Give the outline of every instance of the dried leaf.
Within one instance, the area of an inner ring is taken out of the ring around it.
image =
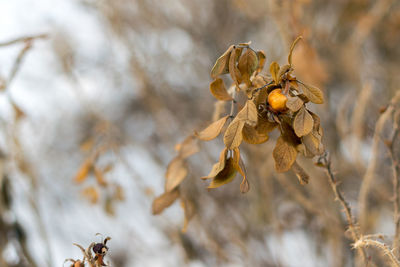
[[[177,156],[179,157],[174,158],[169,164],[165,175],[166,179],[165,186],[165,192],[169,192],[171,191],[179,185],[186,177],[188,172],[184,161],[181,157]]]
[[[297,136],[300,137],[304,136],[308,134],[312,131],[313,127],[314,121],[312,117],[306,108],[302,107],[295,116],[293,124],[293,128]]]
[[[156,198],[153,202],[152,207],[152,211],[153,215],[155,215],[159,214],[166,208],[172,205],[174,202],[179,196],[180,195],[179,190],[180,189],[176,188],[175,189],[169,192],[167,192]]]
[[[282,136],[285,140],[286,141],[290,143],[295,147],[300,144],[301,144],[301,139],[297,136],[292,127],[292,122],[290,117],[286,116],[281,116],[281,123],[280,128],[282,135]]]
[[[261,105],[265,105],[265,104],[267,100],[268,95],[268,91],[266,87],[265,89],[260,90],[257,94],[255,98],[255,103],[257,106],[261,104]]]
[[[257,69],[258,63],[258,58],[256,52],[250,49],[247,49],[245,53],[240,57],[238,64],[238,68],[241,74],[242,80],[243,81],[249,86],[251,85],[250,78],[255,70]]]
[[[15,118],[17,121],[26,116],[26,115],[18,105],[13,101],[11,101],[11,104],[14,110],[15,114]]]
[[[315,135],[319,135],[319,138],[322,138],[323,134],[323,132],[320,122],[320,118],[314,113],[309,111],[309,112],[313,118],[314,122],[313,130]]]
[[[125,196],[123,187],[119,185],[118,184],[115,188],[115,190],[113,194],[113,199],[120,201],[124,201],[125,200]]]
[[[310,156],[321,155],[323,152],[323,146],[321,142],[320,136],[314,134],[314,132],[312,132],[307,135],[302,137],[302,142],[305,147],[306,151],[305,156]]]
[[[224,169],[226,162],[228,150],[227,148],[223,148],[225,149],[220,153],[219,162],[213,165],[211,172],[206,176],[205,177],[201,177],[201,179],[209,179],[213,178],[218,175],[218,173],[222,171]]]
[[[250,187],[249,183],[247,179],[247,175],[244,163],[243,162],[240,155],[240,151],[239,148],[235,148],[234,151],[234,156],[233,160],[234,164],[234,168],[241,174],[243,178],[241,183],[240,188],[241,193],[246,193],[249,191]]]
[[[277,141],[276,145],[273,151],[273,155],[275,162],[275,168],[277,172],[284,172],[288,171],[296,160],[297,155],[297,151],[293,144],[290,142],[286,141],[284,137],[280,136]]]
[[[225,165],[224,169],[213,179],[208,187],[210,189],[219,187],[232,181],[233,181],[234,178],[236,174],[236,170],[234,167],[233,160],[232,158],[228,158]]]
[[[74,180],[76,183],[80,183],[84,182],[87,178],[91,170],[93,165],[93,161],[92,158],[87,158],[89,159],[86,159],[79,169],[74,179]]]
[[[254,102],[252,100],[248,100],[245,105],[238,113],[236,118],[243,121],[247,124],[252,126],[256,126],[258,117],[257,113],[257,109]]]
[[[299,37],[298,36],[292,44],[290,48],[290,52],[288,56],[288,61],[289,65],[292,65],[292,57],[293,51],[295,47],[298,42],[299,41],[304,37],[300,36]]]
[[[299,86],[297,81],[295,80],[290,80],[289,83],[291,88],[297,91],[298,93],[299,91]]]
[[[260,135],[264,135],[267,134],[272,131],[276,128],[278,124],[275,122],[271,122],[266,118],[262,116],[263,117],[259,117],[255,129]]]
[[[110,172],[113,168],[114,167],[113,163],[110,163],[106,165],[102,170],[102,171],[104,174]]]
[[[107,186],[107,183],[105,179],[102,171],[96,167],[93,168],[93,169],[96,180],[99,185],[104,187]]]
[[[257,72],[261,72],[264,67],[264,65],[266,61],[266,55],[264,51],[263,50],[259,50],[258,52],[257,50],[258,63]]]
[[[218,76],[229,72],[229,59],[232,51],[234,47],[232,44],[225,53],[216,60],[216,62],[212,69],[211,73],[211,77],[214,79]]]
[[[227,90],[222,79],[221,78],[217,78],[217,79],[210,83],[210,87],[209,87],[212,94],[216,99],[223,101],[228,101],[233,100],[233,99]]]
[[[182,229],[182,231],[184,234],[187,230],[188,224],[189,222],[195,214],[195,208],[193,202],[187,199],[188,198],[181,197],[181,205],[184,211],[184,225]]]
[[[185,159],[199,151],[198,141],[196,137],[192,135],[190,135],[181,143],[176,145],[175,148],[178,152],[179,157],[180,157],[183,159]]]
[[[253,127],[246,124],[245,125],[242,131],[243,135],[243,140],[248,143],[251,144],[260,144],[266,142],[269,138],[270,137],[266,134],[259,134],[254,127]]]
[[[89,138],[83,142],[80,146],[80,150],[84,152],[88,152],[89,151],[94,147],[95,143],[94,138],[91,137]]]
[[[303,185],[308,184],[309,180],[309,176],[303,168],[295,161],[292,166],[292,170],[296,175],[299,180],[300,184]]]
[[[251,41],[249,41],[244,43],[240,43],[237,45],[244,47],[249,47],[251,43]]]
[[[282,66],[279,70],[278,75],[278,81],[281,82],[282,78],[283,75],[290,71],[291,68],[290,65],[286,65]]]
[[[235,48],[234,48],[231,54],[229,61],[229,72],[232,79],[235,83],[237,87],[238,89],[241,82],[241,75],[239,70],[237,66],[237,62],[242,52],[243,48],[239,48],[237,47]]]
[[[211,140],[215,138],[219,135],[223,128],[229,116],[226,116],[216,121],[211,124],[206,128],[200,132],[195,134],[200,140],[207,141]]]
[[[293,112],[297,112],[303,105],[304,103],[299,97],[295,96],[293,97],[289,95],[286,103],[286,107]]]
[[[239,119],[236,117],[230,124],[225,132],[224,137],[224,143],[227,149],[233,149],[237,147],[241,144],[243,136],[242,135],[242,130],[244,126],[244,121]]]
[[[275,84],[278,84],[279,82],[279,77],[278,75],[280,68],[279,64],[277,62],[273,61],[270,65],[270,72],[272,77],[275,82]]]
[[[115,209],[114,202],[115,202],[113,198],[111,197],[107,197],[104,203],[104,207],[103,207],[106,213],[111,216],[115,216]]]
[[[86,198],[93,204],[97,203],[99,198],[99,193],[97,189],[95,187],[91,186],[86,188],[82,191],[82,195]]]
[[[322,104],[324,103],[324,99],[322,91],[319,88],[308,85],[302,84],[303,85],[302,88],[304,95],[312,102],[318,104]]]

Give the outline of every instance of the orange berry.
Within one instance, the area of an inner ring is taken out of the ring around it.
[[[273,110],[282,112],[283,110],[284,112],[287,108],[286,107],[287,97],[283,94],[281,89],[276,89],[269,93],[268,98],[268,103]]]

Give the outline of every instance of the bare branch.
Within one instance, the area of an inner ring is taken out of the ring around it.
[[[351,209],[348,203],[341,192],[338,187],[339,182],[333,173],[331,165],[331,161],[327,151],[318,159],[319,166],[324,168],[329,179],[328,180],[332,190],[335,196],[335,200],[338,201],[343,208],[346,218],[348,224],[348,228],[351,234],[352,238],[355,242],[360,239],[360,233],[356,227],[356,223],[353,217]],[[365,250],[361,246],[358,250],[365,264],[367,263],[367,258]]]
[[[377,240],[369,239],[362,237],[353,244],[353,247],[359,249],[365,248],[370,246],[375,247],[376,247],[382,250],[383,254],[387,256],[390,260],[392,262],[393,266],[400,267],[400,262],[395,256],[392,249],[386,244],[378,241]]]
[[[35,35],[19,37],[15,39],[10,40],[5,42],[0,42],[0,47],[2,47],[12,45],[23,42],[30,42],[34,40],[35,39],[44,39],[48,38],[48,35],[46,34],[42,34],[38,35]]]

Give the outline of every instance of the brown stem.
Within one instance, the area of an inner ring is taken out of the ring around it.
[[[392,181],[393,185],[393,191],[394,197],[393,195],[394,212],[395,234],[393,242],[393,247],[395,251],[395,255],[398,256],[398,247],[400,243],[400,197],[399,193],[400,189],[400,164],[396,156],[394,149],[395,144],[396,140],[399,135],[400,130],[396,121],[394,121],[394,133],[389,145],[389,150],[392,163],[393,175]]]
[[[237,89],[233,90],[232,95],[231,107],[230,111],[230,115],[229,115],[231,119],[233,118],[234,114],[234,107],[236,102],[235,98],[236,94],[236,90]]]
[[[358,249],[364,247],[373,246],[378,248],[382,250],[384,255],[385,255],[389,258],[393,265],[393,266],[400,267],[400,263],[398,259],[395,256],[392,249],[387,245],[383,243],[376,240],[371,239],[367,239],[364,237],[354,243],[353,247]]]
[[[329,179],[328,180],[332,190],[335,196],[335,201],[338,201],[342,207],[346,216],[346,219],[348,224],[348,228],[351,234],[353,241],[356,242],[360,239],[360,234],[355,226],[356,224],[352,214],[352,212],[349,204],[344,197],[342,193],[338,187],[339,182],[335,176],[332,170],[330,157],[326,151],[319,159],[318,162],[320,166],[324,168],[327,175]],[[367,258],[365,250],[361,247],[357,247],[357,251],[358,250],[365,264],[367,263]]]

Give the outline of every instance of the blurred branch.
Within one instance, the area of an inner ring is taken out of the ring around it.
[[[391,6],[394,1],[392,0],[377,0],[368,13],[366,14],[359,20],[351,39],[350,38],[351,43],[354,43],[358,45],[363,44],[365,40],[374,28],[387,13]]]
[[[394,130],[392,138],[387,144],[389,149],[392,164],[393,176],[392,180],[393,186],[393,190],[394,198],[393,196],[394,212],[395,236],[394,235],[393,245],[394,249],[398,249],[400,242],[400,183],[400,163],[395,152],[395,145],[397,140],[399,136],[400,130],[398,123],[397,118],[400,113],[400,110],[397,110],[397,112],[393,112],[393,120]],[[396,255],[400,254],[397,251]]]
[[[25,44],[25,45],[18,55],[13,65],[10,73],[6,82],[5,87],[8,87],[11,83],[16,75],[26,54],[31,48],[32,47],[32,43],[31,41],[27,41]]]
[[[33,41],[36,39],[42,39],[47,38],[47,34],[41,34],[41,35],[22,37],[15,39],[2,43],[0,43],[0,47],[8,46],[11,45],[22,42],[24,43],[24,47],[22,48],[13,64],[13,65],[7,79],[5,80],[1,79],[0,88],[0,90],[4,90],[8,87],[9,87],[11,83],[15,77],[20,68],[24,58],[26,54],[32,47]]]
[[[44,39],[48,38],[48,35],[46,34],[39,34],[41,35],[37,35],[25,36],[14,39],[4,42],[0,42],[0,47],[2,47],[16,44],[22,42],[30,42],[34,40],[35,39]]]
[[[385,111],[379,118],[376,124],[374,132],[372,148],[372,158],[368,165],[367,169],[362,182],[359,195],[358,204],[360,211],[360,224],[362,232],[366,231],[367,226],[368,208],[368,196],[373,182],[375,177],[375,172],[378,162],[379,147],[381,139],[382,130],[386,122],[390,117],[394,109],[393,104],[400,100],[400,92],[399,90],[393,98],[391,103]]]

